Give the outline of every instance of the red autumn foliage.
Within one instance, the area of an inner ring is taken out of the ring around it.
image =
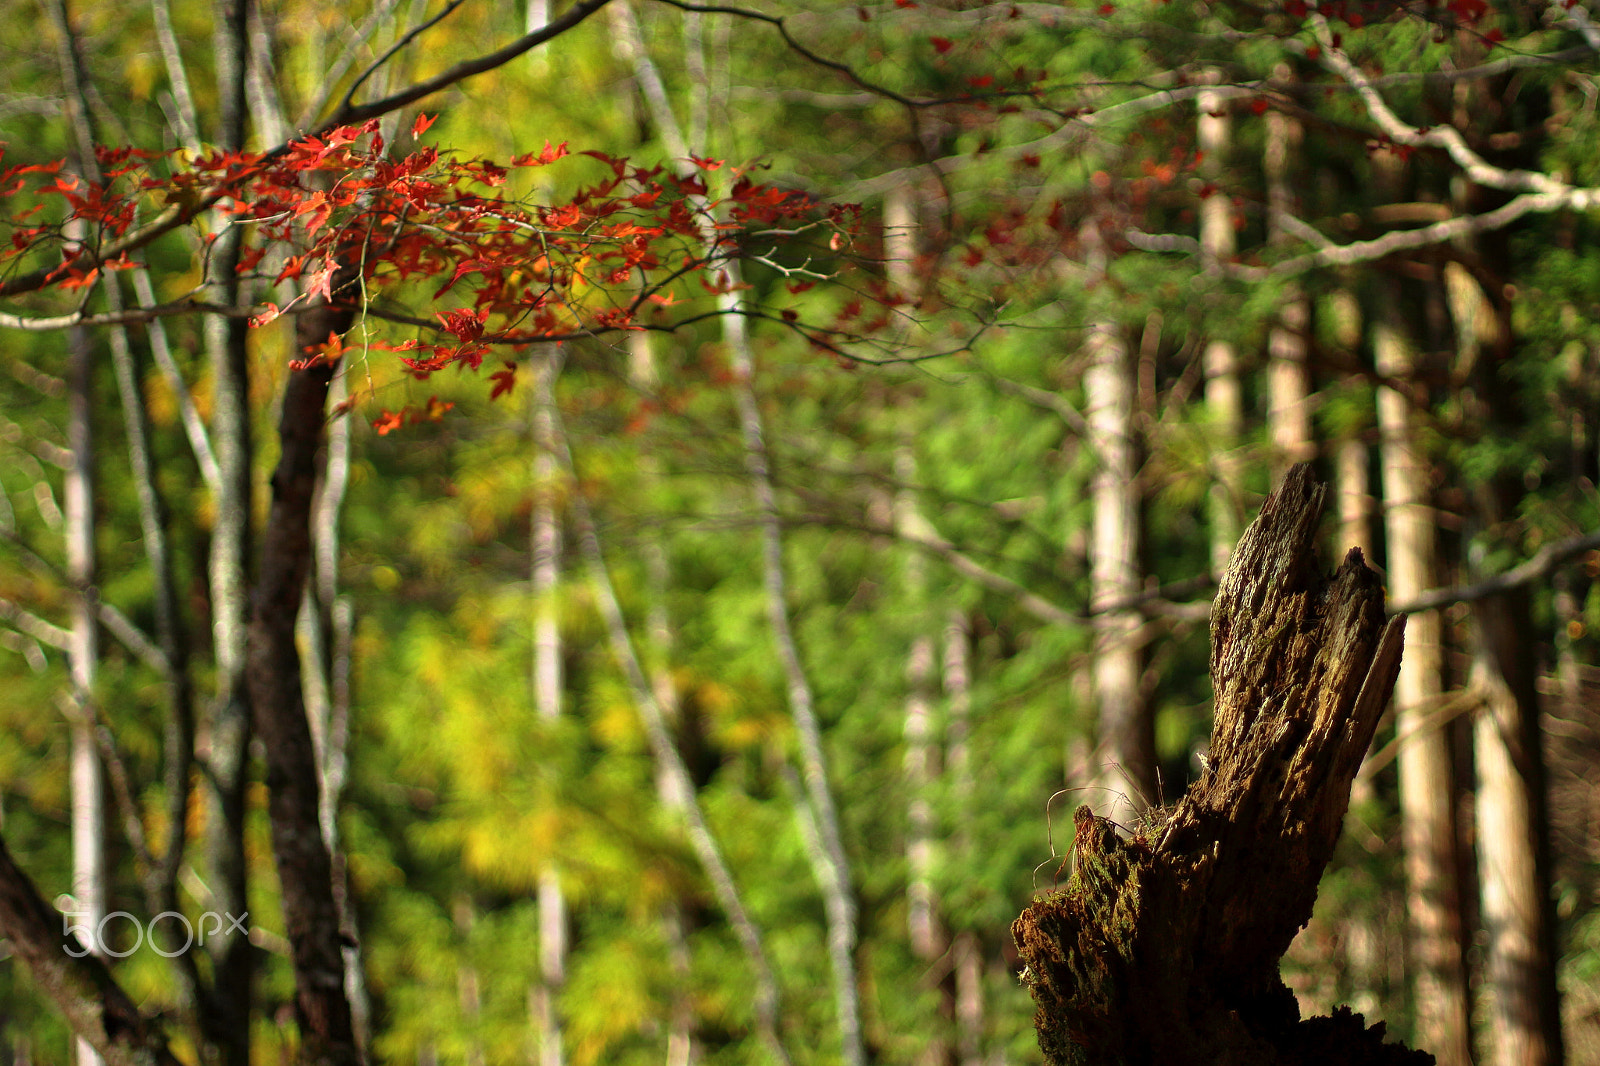
[[[714,198],[703,175],[723,169],[724,161],[693,157],[693,176],[680,177],[598,152],[581,153],[605,165],[601,179],[560,202],[532,205],[515,192],[517,170],[554,164],[570,155],[566,142],[512,158],[509,164],[455,157],[426,145],[404,154],[387,147],[374,120],[310,135],[269,152],[210,152],[197,158],[118,147],[97,150],[103,176],[94,183],[62,170],[62,162],[10,166],[0,172],[0,218],[10,223],[10,243],[0,247],[0,268],[11,273],[0,294],[40,289],[72,290],[94,284],[102,271],[135,265],[126,255],[156,239],[133,229],[156,205],[184,223],[212,210],[245,225],[238,270],[281,284],[299,278],[301,293],[281,305],[265,301],[248,320],[257,329],[312,301],[360,302],[414,280],[439,279],[430,299],[455,291],[466,304],[433,316],[445,340],[371,345],[401,354],[402,365],[419,378],[454,365],[476,369],[495,346],[518,347],[597,330],[633,329],[641,308],[676,304],[692,277],[711,293],[731,289],[723,265],[739,253],[740,238],[769,226],[792,233],[819,218],[820,206],[802,194],[760,182],[739,169],[725,200]],[[856,226],[860,211],[832,208],[825,217],[833,235]],[[514,370],[492,373],[494,398],[512,391]],[[55,219],[46,225],[21,225],[43,205]],[[434,119],[420,115],[409,129],[413,139],[425,133]],[[386,412],[375,422],[381,433],[397,427],[399,416]],[[94,241],[68,241],[64,235],[89,229],[97,233]],[[96,250],[120,238],[127,243],[108,254]],[[297,366],[336,356],[319,352]],[[425,320],[402,318],[425,330]]]

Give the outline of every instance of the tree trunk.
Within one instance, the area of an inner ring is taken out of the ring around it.
[[[1559,993],[1556,978],[1557,947],[1552,899],[1546,776],[1535,669],[1538,654],[1530,635],[1534,628],[1527,591],[1521,589],[1474,603],[1477,638],[1470,684],[1479,699],[1474,731],[1476,841],[1481,905],[1485,1004],[1488,1009],[1488,1060],[1498,1066],[1555,1066],[1564,1060]],[[1445,290],[1456,335],[1457,372],[1469,377],[1474,387],[1463,391],[1468,411],[1495,437],[1524,430],[1522,411],[1494,370],[1494,350],[1509,340],[1483,287],[1461,263],[1451,262],[1444,269]],[[1478,523],[1490,531],[1514,519],[1525,493],[1519,477],[1501,475],[1479,483],[1474,494]],[[1469,572],[1481,577],[1479,544],[1469,552]]]
[[[1489,994],[1490,1040],[1496,1066],[1553,1066],[1563,1061],[1553,909],[1551,904],[1544,766],[1533,665],[1537,658],[1529,636],[1532,626],[1525,590],[1475,604],[1479,643],[1472,679],[1483,700],[1475,725],[1477,843],[1482,890],[1482,924],[1486,935],[1485,986]]]
[[[301,1061],[310,1066],[353,1066],[358,1060],[345,981],[339,910],[334,897],[330,854],[322,836],[320,777],[302,692],[300,658],[295,639],[296,619],[312,564],[311,515],[325,420],[326,397],[335,367],[320,362],[290,373],[280,421],[281,458],[272,480],[273,500],[264,534],[261,570],[249,630],[248,682],[255,726],[265,748],[272,845],[283,896],[285,934],[291,945],[295,979],[295,1012],[301,1043]],[[351,311],[325,306],[304,312],[296,323],[295,342],[298,353],[325,342],[330,332],[342,335],[350,326]]]
[[[1411,615],[1409,650],[1395,690],[1402,827],[1406,871],[1418,1042],[1432,1049],[1445,1066],[1468,1066],[1471,1062],[1468,998],[1463,959],[1451,746],[1448,730],[1436,720],[1442,693],[1442,622],[1438,610]],[[1382,387],[1378,396],[1389,592],[1398,601],[1407,601],[1434,585],[1437,550],[1433,510],[1429,505],[1428,467],[1416,444],[1409,399],[1392,388]],[[1404,381],[1414,371],[1412,355],[1401,330],[1398,308],[1390,295],[1380,310],[1373,336],[1378,373]]]
[[[1207,342],[1203,360],[1205,376],[1204,396],[1214,431],[1213,460],[1216,479],[1209,492],[1212,574],[1218,576],[1225,572],[1231,550],[1238,537],[1242,466],[1237,452],[1243,428],[1243,400],[1236,347],[1231,342],[1214,339]],[[1223,161],[1231,145],[1231,117],[1220,94],[1215,89],[1203,91],[1198,96],[1197,143],[1202,156],[1200,171],[1204,179],[1217,182],[1223,175]],[[1203,269],[1215,273],[1236,254],[1237,243],[1229,197],[1216,190],[1200,202],[1200,236]],[[1212,83],[1221,80],[1221,71],[1211,70],[1203,75]]]
[[[312,519],[313,573],[308,581],[297,624],[305,681],[303,688],[318,770],[321,832],[332,862],[332,885],[340,917],[346,993],[349,998],[356,1043],[363,1062],[369,1061],[371,1005],[362,961],[359,922],[351,892],[347,855],[342,845],[338,815],[348,774],[350,730],[350,682],[354,615],[349,597],[339,594],[339,525],[350,471],[351,419],[345,416],[328,422],[325,453]],[[347,364],[337,368],[330,384],[329,406],[335,409],[346,400]]]
[[[971,724],[970,624],[962,610],[950,610],[945,630],[942,677],[948,710],[946,771],[955,803],[957,827],[951,847],[957,862],[966,863],[973,852],[967,817],[972,805],[973,783],[969,743]],[[983,981],[983,949],[977,933],[969,928],[955,933],[951,948],[955,990],[955,1037],[958,1066],[978,1066],[982,1061],[985,1015]]]
[[[216,689],[204,731],[204,822],[214,910],[243,920],[249,909],[244,829],[252,712],[246,677],[250,594],[248,562],[252,550],[253,466],[247,326],[241,319],[212,315],[205,319],[206,346],[212,373],[212,439],[219,471],[209,563]],[[254,947],[224,918],[225,932],[206,943],[214,973],[211,996],[199,1014],[208,1040],[220,1054],[220,1066],[250,1066]],[[218,95],[218,124],[211,137],[222,150],[242,149],[246,138],[245,96],[248,0],[218,0],[214,5],[213,51]],[[241,291],[237,271],[242,229],[231,225],[220,229],[209,255],[208,298],[224,306],[236,305]]]
[[[73,600],[69,663],[72,683],[71,762],[72,891],[75,926],[86,933],[85,940],[92,951],[102,954],[101,925],[106,913],[106,878],[103,774],[95,740],[94,682],[99,653],[95,597],[94,467],[91,387],[95,357],[87,331],[80,327],[69,330],[69,415],[68,438],[71,457],[64,484],[67,575],[77,593]],[[77,1043],[77,1066],[98,1066],[100,1060],[87,1037],[79,1035]]]
[[[938,1017],[929,1019],[916,1060],[924,1066],[941,1066],[950,1059],[949,1031],[955,1003],[939,971],[950,944],[942,923],[935,881],[935,816],[931,794],[940,770],[934,716],[936,642],[932,627],[925,623],[912,637],[905,664],[903,781],[906,791],[907,934],[912,953],[924,971],[919,986],[936,986],[941,1004]],[[916,495],[917,465],[912,445],[907,441],[895,450],[895,473],[900,485],[895,502],[896,527],[914,539],[926,524],[918,508]],[[912,618],[927,617],[928,586],[925,556],[914,551],[907,553],[903,580]]]
[[[1295,999],[1279,978],[1278,963],[1299,928],[1310,918],[1320,877],[1340,832],[1351,786],[1392,690],[1400,659],[1405,620],[1384,618],[1381,580],[1353,550],[1330,580],[1316,561],[1314,544],[1326,494],[1303,465],[1293,468],[1240,541],[1213,607],[1211,673],[1217,701],[1208,768],[1173,810],[1152,810],[1123,837],[1114,824],[1081,805],[1074,817],[1073,872],[1065,890],[1038,898],[1012,926],[1038,1010],[1035,1027],[1048,1064],[1424,1064],[1429,1055],[1384,1043],[1384,1029],[1342,1008],[1329,1017],[1300,1020]]]
[[[533,406],[534,466],[534,505],[530,529],[531,585],[534,601],[534,635],[532,685],[533,704],[541,721],[553,724],[561,715],[563,679],[561,639],[556,601],[562,541],[556,491],[558,464],[553,445],[556,362],[553,355],[536,363]],[[566,908],[558,869],[547,861],[540,869],[537,895],[540,933],[539,982],[536,999],[540,1066],[563,1066],[563,1039],[557,1003],[565,977],[567,929]]]
[[[1141,551],[1140,493],[1134,423],[1135,365],[1133,355],[1114,318],[1101,316],[1089,324],[1085,341],[1090,360],[1084,383],[1091,446],[1098,460],[1092,484],[1091,604],[1095,641],[1092,664],[1093,696],[1098,714],[1098,741],[1092,769],[1098,783],[1115,801],[1113,816],[1123,822],[1152,802],[1156,792],[1153,724],[1141,694],[1142,648],[1137,637],[1141,619],[1136,609],[1114,606],[1135,599],[1141,591],[1140,555]],[[1090,277],[1104,279],[1105,253],[1096,218],[1083,227]]]

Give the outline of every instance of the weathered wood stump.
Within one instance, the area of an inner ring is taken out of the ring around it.
[[[1434,1057],[1385,1042],[1384,1029],[1341,1007],[1333,1016],[1301,1020],[1296,1000],[1280,979],[1279,963],[1297,932],[1310,919],[1320,877],[1340,832],[1352,784],[1396,680],[1403,642],[1404,618],[1385,619],[1380,580],[1353,548],[1331,579],[1318,566],[1312,544],[1327,494],[1303,464],[1292,469],[1241,539],[1213,604],[1211,667],[1216,709],[1207,770],[1170,813],[1154,812],[1126,837],[1084,805],[1076,809],[1072,875],[1063,890],[1036,899],[1012,926],[1034,997],[1039,1044],[1051,1065],[1170,1064],[1261,1066],[1373,1064],[1423,1066]]]

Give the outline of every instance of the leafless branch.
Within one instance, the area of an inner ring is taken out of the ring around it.
[[[416,83],[400,91],[362,105],[341,105],[320,128],[359,123],[406,106],[473,76],[492,70],[575,27],[607,4],[611,0],[579,0],[563,14],[536,30],[495,51],[456,65],[430,79]]]
[[[1356,90],[1370,116],[1385,135],[1401,146],[1442,148],[1473,182],[1484,186],[1520,193],[1529,192],[1567,194],[1578,190],[1542,172],[1498,167],[1491,164],[1469,146],[1460,131],[1450,124],[1421,128],[1406,123],[1392,110],[1372,82],[1335,42],[1325,17],[1313,13],[1307,20],[1320,44],[1323,65],[1343,79]]]
[[[1429,590],[1408,601],[1389,604],[1387,608],[1389,614],[1407,614],[1430,610],[1452,604],[1474,602],[1521,587],[1546,578],[1568,560],[1583,553],[1600,548],[1600,530],[1547,545],[1525,562],[1505,572],[1472,584]]]
[[[164,652],[135,624],[118,608],[102,600],[96,599],[96,613],[100,623],[133,654],[165,678],[170,676],[171,666]]]
[[[42,644],[64,651],[70,646],[71,636],[70,632],[26,610],[12,600],[0,598],[0,618],[22,633]]]
[[[200,146],[197,116],[180,47],[171,20],[168,0],[151,0],[151,7],[158,44],[166,67],[173,100],[173,119],[179,141],[191,150],[198,151]]]
[[[165,654],[119,609],[99,599],[96,590],[75,588],[61,568],[32,548],[23,537],[12,530],[0,530],[0,538],[9,542],[22,551],[33,567],[49,575],[75,596],[92,597],[96,615],[101,624],[131,652],[165,677],[170,671]],[[28,620],[37,618],[9,600],[0,599],[0,618],[10,622],[20,630],[54,647],[66,648],[49,633],[64,634],[68,632],[38,618],[39,623],[50,628],[35,632],[28,628]],[[8,610],[20,611],[28,617],[20,620],[9,617]]]
[[[450,0],[438,14],[406,32],[388,49],[355,78],[338,105],[337,111],[341,112],[350,108],[355,94],[362,85],[401,50],[424,32],[441,22],[466,2],[466,0]]]
[[[205,483],[212,492],[216,492],[221,478],[220,471],[205,423],[200,415],[188,386],[172,355],[164,324],[157,317],[149,320],[146,331],[152,353],[177,402],[181,421]],[[142,309],[148,311],[158,307],[148,269],[142,265],[133,271],[134,292]]]

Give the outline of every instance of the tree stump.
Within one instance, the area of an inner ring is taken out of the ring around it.
[[[1299,929],[1311,918],[1319,880],[1341,830],[1352,784],[1395,683],[1403,644],[1404,618],[1385,619],[1381,581],[1353,548],[1331,579],[1318,567],[1313,542],[1327,492],[1302,464],[1292,469],[1241,539],[1213,604],[1211,667],[1216,709],[1207,768],[1172,810],[1148,814],[1126,837],[1084,805],[1076,810],[1071,875],[1064,889],[1036,899],[1012,926],[1035,1001],[1039,1043],[1050,1066],[1193,1063],[1210,1066],[1417,1065],[1435,1062],[1431,1055],[1384,1042],[1384,1029],[1341,1007],[1332,1016],[1301,1020],[1296,999],[1281,981],[1278,964]]]

